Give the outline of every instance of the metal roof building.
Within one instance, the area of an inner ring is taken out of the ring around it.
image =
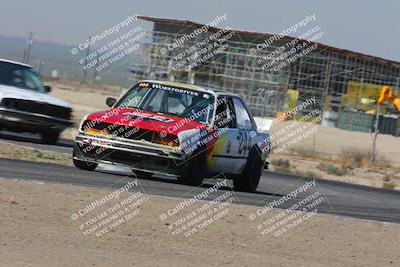
[[[289,89],[296,91],[298,95],[296,101],[301,102],[314,95],[318,101],[314,107],[323,110],[339,111],[344,105],[343,97],[348,93],[350,85],[357,85],[362,91],[365,86],[372,85],[386,85],[398,87],[400,74],[400,63],[347,50],[332,47],[308,40],[298,39],[288,36],[282,36],[271,44],[265,45],[259,50],[261,44],[275,35],[271,34],[234,30],[230,29],[217,37],[223,38],[217,53],[209,53],[206,47],[217,40],[212,37],[223,30],[215,27],[208,27],[207,31],[197,34],[205,25],[185,20],[181,20],[139,16],[140,19],[154,23],[152,31],[145,32],[148,36],[140,51],[142,60],[133,64],[134,68],[142,70],[135,72],[135,79],[154,78],[197,84],[225,90],[241,95],[248,103],[254,115],[259,116],[274,116],[276,112],[284,109],[284,104]],[[289,53],[294,44],[305,46],[290,57],[281,56]],[[302,57],[295,56],[302,52]],[[276,69],[272,66],[281,66]],[[361,94],[357,97],[362,98]]]

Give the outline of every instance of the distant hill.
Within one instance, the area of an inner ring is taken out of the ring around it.
[[[50,76],[52,70],[57,70],[60,77],[78,80],[82,80],[83,78],[82,70],[73,59],[70,51],[72,47],[66,45],[54,44],[56,43],[43,42],[34,40],[31,51],[30,64],[34,66],[37,70],[40,64],[40,60],[42,62],[41,69],[41,75]],[[24,50],[26,46],[26,39],[13,37],[0,36],[0,58],[4,58],[22,62],[23,58]],[[129,66],[129,62],[117,67],[106,74],[101,79],[102,81],[107,83],[124,85],[129,86],[132,82],[127,79],[129,79],[129,73],[127,70]]]

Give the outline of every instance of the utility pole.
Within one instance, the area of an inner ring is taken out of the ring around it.
[[[24,50],[22,62],[25,63],[26,61],[26,48],[25,46]]]
[[[87,76],[87,72],[86,67],[88,63],[88,57],[90,53],[90,44],[91,36],[89,36],[88,39],[88,48],[87,46],[85,61],[83,69],[84,73],[83,72],[84,76],[85,83],[88,83]]]
[[[99,65],[99,53],[96,53],[96,63],[94,71],[94,82],[96,82],[97,78],[97,73],[98,73],[97,69]]]
[[[39,61],[39,62],[37,74],[38,74],[39,77],[41,73],[42,64],[42,60]]]
[[[24,63],[25,63],[29,64],[31,49],[31,48],[33,41],[33,32],[28,32],[27,46],[26,53],[24,51]]]

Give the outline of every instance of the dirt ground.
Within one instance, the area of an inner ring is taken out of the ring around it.
[[[385,188],[389,189],[400,190],[400,173],[393,169],[384,169],[360,167],[349,170],[344,174],[339,176],[340,175],[328,174],[325,170],[320,167],[327,163],[327,161],[315,159],[311,160],[306,158],[294,156],[280,155],[273,155],[271,159],[277,158],[282,159],[286,159],[290,162],[290,167],[284,168],[270,164],[269,169],[272,171],[284,173],[295,174],[302,176],[313,176],[318,179],[332,180],[361,185],[379,188]],[[328,164],[338,167],[339,168],[341,164],[333,162]]]
[[[345,151],[355,149],[369,153],[371,149],[373,138],[373,134],[369,133],[348,131],[336,128],[322,126],[318,125],[315,133],[308,135],[295,145],[295,147],[309,150],[328,155],[332,155],[345,156]],[[385,134],[379,135],[378,136],[376,145],[378,158],[391,162],[398,165],[400,164],[400,150],[398,149],[400,146],[400,138]],[[272,132],[277,132],[292,122],[290,120],[285,122],[280,122],[273,125]]]
[[[66,153],[54,152],[37,149],[32,148],[27,146],[18,145],[0,141],[0,158],[1,158],[30,161],[37,162],[51,163],[69,166],[73,166],[72,160],[72,156],[70,153]]]
[[[0,266],[400,266],[400,225],[352,219],[318,214],[304,222],[303,226],[278,242],[274,236],[262,236],[248,216],[255,211],[255,207],[231,204],[227,215],[188,237],[181,235],[174,235],[168,230],[169,224],[160,220],[160,214],[180,203],[183,199],[147,195],[148,200],[140,204],[140,214],[101,237],[84,236],[71,218],[72,213],[111,191],[102,189],[56,184],[48,184],[30,181],[12,180],[0,178],[0,235]],[[192,209],[196,208],[206,203],[201,201],[193,204]],[[134,193],[122,193],[119,198],[132,196]],[[269,213],[276,214],[281,210],[275,209]]]

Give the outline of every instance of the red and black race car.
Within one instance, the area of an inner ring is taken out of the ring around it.
[[[269,134],[258,132],[254,119],[242,99],[234,94],[203,87],[178,83],[145,80],[138,83],[119,99],[107,98],[107,104],[112,109],[87,115],[81,122],[73,151],[73,160],[76,167],[86,170],[94,170],[99,163],[121,164],[129,167],[136,173],[142,176],[149,176],[153,174],[162,174],[177,177],[183,184],[200,185],[204,177],[212,177],[221,173],[234,181],[235,190],[251,192],[256,190],[269,149]]]

